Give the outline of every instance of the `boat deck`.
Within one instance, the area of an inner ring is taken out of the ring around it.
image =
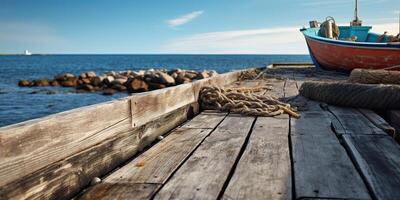
[[[256,117],[210,111],[205,111],[171,131],[162,140],[109,174],[99,183],[85,190],[75,199],[317,199],[400,199],[400,148],[392,138],[394,131],[383,119],[370,110],[338,107],[294,97],[303,81],[308,80],[339,80],[348,78],[344,74],[320,71],[308,66],[299,67],[285,66],[269,69],[262,79],[237,82],[229,87],[241,87],[270,86],[271,90],[266,93],[277,97],[290,99],[300,109],[301,119],[296,119],[283,115],[276,117]]]

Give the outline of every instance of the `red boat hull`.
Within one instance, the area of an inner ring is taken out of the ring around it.
[[[363,46],[335,44],[330,42],[320,41],[312,38],[306,37],[306,41],[310,51],[310,53],[316,65],[322,68],[332,70],[341,70],[350,71],[355,68],[374,69],[380,69],[387,68],[400,65],[400,48],[395,48],[369,47]]]

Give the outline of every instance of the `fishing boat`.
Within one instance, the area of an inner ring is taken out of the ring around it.
[[[358,17],[358,2],[355,0],[355,17],[349,26],[337,26],[333,17],[327,17],[326,21],[320,24],[316,21],[310,21],[310,27],[301,29],[306,41],[312,60],[317,67],[330,70],[339,70],[350,71],[355,68],[376,69],[399,69],[400,61],[400,30],[398,36],[390,36],[385,33],[379,34],[370,32],[372,26],[363,26],[361,21]]]

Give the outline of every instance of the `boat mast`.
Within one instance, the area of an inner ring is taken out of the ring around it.
[[[354,16],[354,20],[349,24],[352,26],[362,26],[362,22],[363,21],[359,20],[358,15],[358,0],[355,0],[355,5]]]

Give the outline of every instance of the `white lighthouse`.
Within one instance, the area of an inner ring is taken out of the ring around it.
[[[29,56],[33,54],[27,50],[25,50],[24,55]]]

